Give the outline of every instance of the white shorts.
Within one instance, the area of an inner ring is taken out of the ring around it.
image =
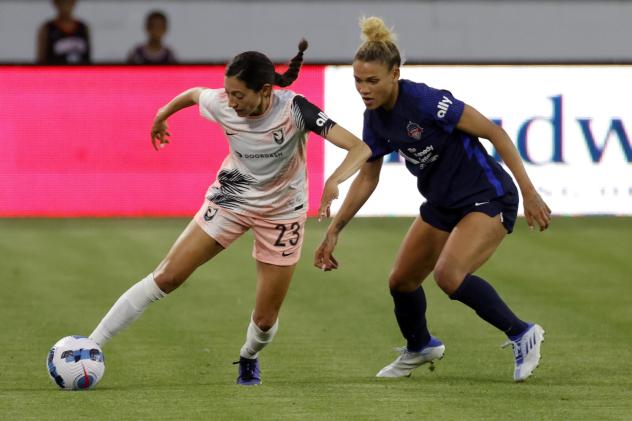
[[[194,218],[196,222],[205,232],[219,243],[222,247],[227,248],[246,231],[252,229],[255,238],[252,255],[257,261],[280,266],[290,266],[296,264],[300,257],[303,242],[304,230],[307,216],[305,212],[299,217],[288,220],[279,220],[265,219],[236,213],[220,207],[206,200]]]

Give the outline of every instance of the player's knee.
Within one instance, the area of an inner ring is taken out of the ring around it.
[[[448,263],[438,262],[433,271],[433,275],[436,283],[446,294],[450,295],[457,289],[464,276],[458,269]]]
[[[186,279],[182,276],[178,276],[176,273],[169,270],[163,267],[164,268],[158,268],[154,273],[154,279],[157,285],[163,292],[168,294],[179,287]]]
[[[401,280],[399,276],[397,274],[395,270],[392,270],[390,274],[389,275],[388,281],[389,289],[392,290],[399,290],[399,289],[401,285]]]
[[[424,271],[424,274],[417,274],[413,275],[409,274],[405,274],[400,271],[396,268],[394,268],[389,275],[389,289],[401,292],[409,292],[417,289],[426,276],[429,271]]]
[[[253,321],[260,330],[265,332],[271,329],[274,325],[278,316],[275,313],[274,315],[270,314],[271,315],[265,315],[253,316]]]

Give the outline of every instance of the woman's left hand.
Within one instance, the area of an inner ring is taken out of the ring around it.
[[[327,180],[324,187],[321,199],[321,203],[318,212],[318,217],[319,223],[323,218],[327,218],[331,215],[330,208],[331,204],[333,200],[338,198],[339,192],[337,183],[333,181]]]

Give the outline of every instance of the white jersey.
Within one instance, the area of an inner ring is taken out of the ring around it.
[[[228,104],[228,97],[224,89],[205,89],[199,99],[200,115],[222,126],[230,147],[230,152],[223,162],[214,182],[207,191],[207,199],[216,205],[234,212],[273,219],[290,219],[305,213],[307,208],[306,140],[309,129],[324,137],[334,123],[319,109],[304,98],[289,90],[272,90],[270,107],[259,117],[240,117]]]

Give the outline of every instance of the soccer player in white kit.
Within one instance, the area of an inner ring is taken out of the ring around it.
[[[149,304],[160,299],[180,286],[198,266],[210,260],[248,230],[252,228],[255,238],[253,252],[257,268],[257,282],[255,306],[246,334],[246,340],[240,351],[238,384],[253,385],[261,383],[258,354],[273,338],[278,328],[278,314],[290,284],[295,266],[300,256],[307,209],[306,142],[308,131],[312,131],[347,151],[345,159],[326,181],[319,211],[319,216],[328,216],[330,203],[338,196],[338,185],[356,172],[371,155],[370,149],[359,139],[327,117],[319,108],[290,90],[273,90],[274,85],[284,87],[290,85],[298,76],[307,42],[303,39],[299,45],[299,53],[291,60],[288,70],[283,74],[276,73],[272,61],[262,53],[251,51],[238,54],[226,67],[224,89],[192,88],[178,95],[158,111],[151,132],[152,143],[156,149],[166,146],[170,139],[166,119],[181,109],[198,104],[202,116],[223,127],[231,151],[222,164],[215,181],[208,189],[205,202],[156,269],[125,292],[116,302],[89,337],[101,346],[140,316]]]

